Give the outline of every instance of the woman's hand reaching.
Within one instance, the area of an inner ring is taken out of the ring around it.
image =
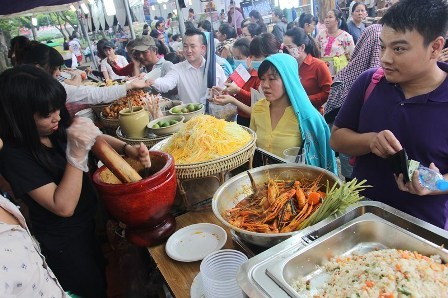
[[[229,95],[217,95],[219,96],[215,96],[209,101],[212,102],[215,104],[220,105],[222,106],[230,103],[236,105],[235,101],[236,102],[237,100],[233,97]]]

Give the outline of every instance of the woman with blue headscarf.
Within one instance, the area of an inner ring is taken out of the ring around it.
[[[265,59],[258,70],[258,74],[261,81],[260,85],[266,98],[259,101],[252,108],[250,127],[257,133],[257,146],[279,156],[283,156],[283,151],[288,148],[301,146],[304,142],[306,164],[326,169],[337,174],[336,158],[329,144],[330,130],[323,117],[313,106],[299,80],[297,60],[286,54],[275,54]]]

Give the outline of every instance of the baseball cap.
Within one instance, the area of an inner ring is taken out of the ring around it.
[[[142,51],[146,51],[149,47],[154,47],[156,46],[155,42],[153,38],[149,36],[143,36],[143,37],[135,39],[135,42],[132,48],[132,50]]]
[[[111,42],[109,41],[105,43],[104,42],[103,48],[108,48],[115,49],[115,45]]]

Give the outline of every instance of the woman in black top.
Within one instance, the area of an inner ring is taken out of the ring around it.
[[[88,154],[97,137],[102,137],[116,150],[139,159],[146,166],[150,166],[148,150],[144,146],[139,148],[129,146],[119,140],[109,136],[103,136],[90,119],[77,117],[69,127],[68,114],[65,108],[66,95],[64,87],[48,73],[51,69],[46,70],[30,65],[25,65],[7,70],[0,75],[0,137],[4,142],[4,146],[0,153],[0,171],[9,182],[16,197],[24,200],[29,209],[33,232],[41,246],[43,254],[64,289],[84,298],[93,297],[106,297],[106,287],[103,258],[94,231],[94,217],[96,212],[97,198],[93,185],[89,178],[87,164]],[[48,68],[52,61],[48,61],[42,68]]]

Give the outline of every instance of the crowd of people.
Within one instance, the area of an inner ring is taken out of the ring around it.
[[[347,24],[339,9],[329,10],[321,27],[317,18],[304,12],[292,23],[286,24],[282,10],[274,9],[272,13],[272,32],[268,32],[259,12],[252,10],[246,20],[238,7],[232,5],[227,20],[215,30],[209,21],[196,22],[191,9],[186,32],[181,36],[168,36],[165,31],[170,17],[143,28],[143,35],[126,44],[127,57],[116,54],[114,45],[107,40],[99,40],[96,49],[101,66],[99,71],[105,79],[132,78],[129,84],[101,88],[82,85],[77,71],[73,72],[71,80],[60,77],[65,58],[54,48],[18,37],[11,41],[14,67],[0,74],[0,173],[11,184],[14,195],[24,200],[29,209],[33,233],[41,246],[33,245],[27,227],[17,210],[1,196],[0,205],[0,237],[17,241],[0,241],[5,250],[20,247],[19,236],[32,250],[27,265],[49,277],[34,282],[44,295],[58,297],[67,295],[62,289],[83,297],[105,297],[104,266],[93,229],[97,197],[87,172],[89,153],[96,138],[104,138],[118,152],[139,160],[145,166],[151,166],[146,146],[131,146],[100,132],[90,120],[71,116],[67,109],[71,105],[107,103],[125,95],[128,89],[149,87],[167,97],[180,99],[185,103],[198,103],[237,107],[237,124],[249,127],[257,133],[257,146],[281,157],[285,148],[304,147],[306,163],[338,173],[335,151],[340,155],[342,175],[348,179],[366,179],[370,186],[363,195],[371,199],[383,202],[443,229],[448,229],[448,193],[422,188],[416,172],[409,183],[401,175],[394,175],[387,159],[405,148],[410,159],[416,160],[448,177],[448,136],[445,128],[448,93],[446,36],[448,29],[448,3],[444,0],[400,0],[393,4],[377,24],[366,26],[363,22],[371,3],[358,1],[351,6],[351,18]],[[5,276],[6,288],[0,288],[10,294],[20,290]],[[24,281],[23,286],[30,294],[35,288]],[[8,234],[11,225],[20,226],[18,230]],[[235,74],[246,79],[235,80]]]

